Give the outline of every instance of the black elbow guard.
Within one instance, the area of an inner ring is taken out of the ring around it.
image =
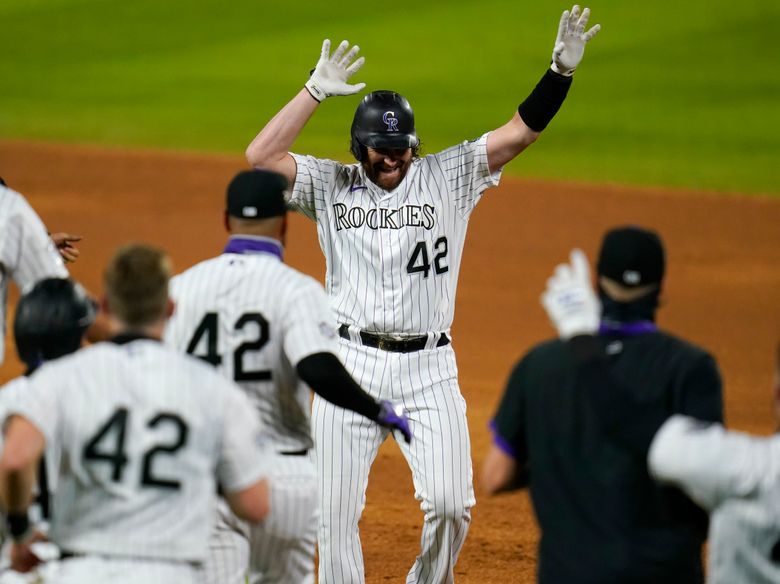
[[[548,69],[542,78],[528,97],[518,106],[518,112],[524,122],[528,127],[537,132],[543,131],[558,111],[566,97],[572,82],[573,77],[562,75]]]

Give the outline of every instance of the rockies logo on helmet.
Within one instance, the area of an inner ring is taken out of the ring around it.
[[[383,121],[387,126],[387,132],[398,132],[398,121],[395,117],[394,111],[388,111],[383,114]]]
[[[364,97],[356,110],[351,129],[351,141],[350,150],[358,161],[364,160],[366,147],[399,149],[416,148],[420,142],[415,130],[414,113],[406,98],[395,92],[384,90],[373,92]]]

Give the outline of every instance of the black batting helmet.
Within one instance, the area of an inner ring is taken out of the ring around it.
[[[386,90],[379,90],[365,96],[359,105],[354,116],[351,129],[351,143],[350,150],[358,161],[362,161],[364,157],[363,147],[404,149],[409,148],[416,148],[420,142],[415,130],[414,113],[408,101],[400,94]]]
[[[79,348],[84,333],[94,320],[96,313],[96,306],[80,285],[69,279],[57,278],[48,278],[39,282],[26,294],[21,297],[17,306],[14,324],[14,332],[17,351],[20,359],[32,370],[45,361],[55,359],[75,351]]]

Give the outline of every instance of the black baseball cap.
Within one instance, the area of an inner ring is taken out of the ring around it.
[[[282,175],[272,171],[255,169],[238,173],[232,180],[227,188],[226,207],[227,213],[233,217],[245,219],[260,219],[281,216],[286,214],[287,210],[285,195],[288,188],[288,180]]]
[[[649,230],[634,226],[611,229],[604,237],[599,255],[597,268],[598,274],[606,277],[626,287],[633,288],[654,284],[660,284],[663,278],[665,270],[665,254],[662,241],[655,231]]]

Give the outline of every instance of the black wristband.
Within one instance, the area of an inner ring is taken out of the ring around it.
[[[6,518],[6,522],[9,532],[16,543],[22,541],[30,534],[31,526],[28,514],[26,512],[22,513],[9,513]]]
[[[518,106],[518,112],[525,124],[534,131],[540,132],[544,130],[560,108],[568,93],[573,78],[556,73],[549,68],[529,96]]]

